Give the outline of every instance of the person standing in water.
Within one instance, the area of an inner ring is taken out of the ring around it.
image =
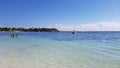
[[[76,34],[76,31],[74,30],[73,29],[72,34]]]
[[[20,36],[17,34],[12,34],[10,35],[12,39],[13,38],[15,37],[18,38]]]
[[[18,36],[20,35],[16,34],[16,38],[18,38]]]
[[[10,38],[14,38],[14,34],[9,35],[12,37]]]

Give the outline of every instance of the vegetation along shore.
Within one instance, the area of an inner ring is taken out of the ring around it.
[[[59,30],[55,28],[17,28],[5,27],[0,27],[0,32],[59,32]]]

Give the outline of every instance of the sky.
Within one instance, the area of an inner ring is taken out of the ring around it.
[[[78,31],[120,31],[120,0],[0,0],[0,26],[3,27],[22,27],[26,28],[33,27],[54,27],[60,30],[65,31],[77,30]]]

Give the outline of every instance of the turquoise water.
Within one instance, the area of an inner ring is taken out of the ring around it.
[[[10,37],[10,33],[6,32],[2,32],[4,33],[0,33],[0,68],[120,68],[120,32],[77,32],[77,34],[73,35],[72,36],[71,32],[55,32],[51,33],[47,32],[37,32],[39,33],[33,32],[18,32],[19,36],[19,38],[12,38]]]

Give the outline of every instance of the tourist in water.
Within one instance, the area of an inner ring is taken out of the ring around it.
[[[18,34],[16,34],[16,38],[18,38]]]
[[[11,34],[11,38],[14,38],[14,34]]]
[[[18,38],[20,36],[17,34],[12,34],[10,35],[12,39],[13,38],[15,37]]]
[[[74,30],[73,29],[72,34],[76,34],[76,31]]]

